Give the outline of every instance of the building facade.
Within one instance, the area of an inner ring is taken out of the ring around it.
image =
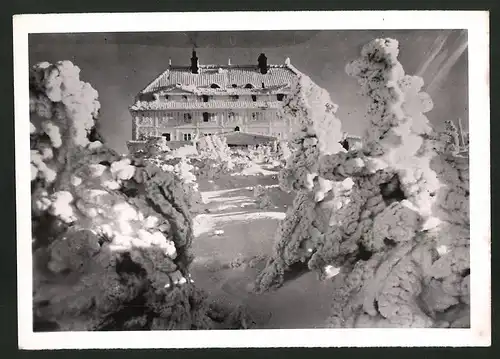
[[[290,93],[292,81],[297,77],[297,72],[288,60],[282,65],[269,65],[265,55],[261,54],[254,65],[200,65],[195,51],[193,51],[190,66],[170,66],[166,70],[145,87],[136,97],[135,102],[130,108],[132,119],[132,141],[129,141],[129,147],[144,142],[147,138],[163,136],[171,144],[189,142],[200,136],[207,135],[240,132],[251,134],[269,136],[279,140],[286,140],[293,131],[293,125],[289,119],[279,118],[278,111]]]

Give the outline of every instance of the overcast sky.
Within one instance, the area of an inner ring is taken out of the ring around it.
[[[392,37],[400,42],[400,60],[408,74],[421,74],[436,105],[427,115],[434,125],[440,128],[444,120],[462,118],[464,123],[468,122],[467,71],[467,35],[460,31],[410,30],[398,31],[271,31],[173,33],[87,34],[32,34],[29,39],[30,65],[43,61],[55,62],[61,60],[69,60],[81,68],[81,79],[90,83],[100,94],[102,132],[110,146],[122,152],[126,151],[126,141],[131,139],[131,117],[127,109],[133,102],[134,96],[168,66],[169,57],[174,65],[189,65],[192,47],[196,46],[200,64],[227,64],[229,57],[232,64],[256,64],[258,55],[263,52],[267,55],[269,63],[283,63],[288,56],[293,65],[313,79],[317,84],[330,92],[333,101],[339,105],[338,115],[342,121],[344,130],[354,134],[361,134],[366,124],[363,117],[367,101],[357,94],[359,88],[354,79],[345,74],[345,64],[358,57],[361,46],[376,37]]]

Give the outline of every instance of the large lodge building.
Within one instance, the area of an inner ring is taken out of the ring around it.
[[[190,66],[170,66],[136,96],[136,102],[130,108],[132,119],[132,141],[128,141],[129,148],[139,146],[148,138],[163,136],[173,145],[192,141],[197,136],[216,134],[239,134],[239,142],[252,138],[266,141],[279,140],[286,140],[292,131],[293,124],[287,119],[280,119],[277,115],[278,110],[290,92],[291,83],[298,74],[287,58],[286,64],[276,65],[268,65],[266,55],[260,54],[256,65],[200,65],[195,51],[193,51]]]
[[[188,144],[197,137],[218,134],[226,137],[228,145],[240,146],[255,145],[272,142],[276,140],[287,140],[295,129],[291,119],[278,117],[278,111],[290,94],[292,82],[297,78],[298,72],[290,63],[288,58],[284,64],[274,65],[268,64],[265,54],[261,54],[254,65],[207,65],[200,65],[195,51],[192,51],[191,66],[174,66],[170,63],[169,68],[147,85],[136,97],[135,102],[130,108],[132,119],[132,140],[127,143],[129,150],[134,151],[141,149],[149,138],[166,137],[169,147],[173,148]],[[348,142],[359,140],[349,137]]]

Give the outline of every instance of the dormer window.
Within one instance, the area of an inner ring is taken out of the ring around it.
[[[203,102],[208,102],[209,97],[207,96],[209,95],[204,95],[202,96],[203,98]]]
[[[247,89],[252,89],[254,86],[251,84],[246,84],[245,87]]]
[[[192,121],[192,115],[189,113],[185,113],[184,116],[184,122],[187,123],[191,123]]]
[[[277,100],[279,101],[283,101],[284,97],[284,94],[277,94]]]
[[[257,96],[255,95],[251,95],[253,102],[256,102],[257,98]]]
[[[221,87],[220,86],[214,83],[209,86],[213,89],[217,89]]]
[[[232,95],[230,96],[232,100],[238,100],[239,98],[239,96],[237,95]]]

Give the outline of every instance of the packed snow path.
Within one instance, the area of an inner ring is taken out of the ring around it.
[[[293,200],[292,195],[279,190],[276,176],[272,174],[262,176],[241,176],[222,178],[211,183],[200,184],[207,212],[195,217],[194,222],[195,239],[193,245],[195,259],[190,270],[197,286],[209,292],[209,300],[247,306],[257,328],[305,328],[324,327],[325,320],[330,314],[331,286],[326,282],[319,281],[314,273],[306,273],[288,283],[280,289],[262,294],[253,293],[252,288],[258,273],[262,270],[274,244],[274,235],[280,221],[284,218],[287,207]],[[259,209],[255,202],[253,187],[263,185],[268,189],[272,204],[263,209]]]

